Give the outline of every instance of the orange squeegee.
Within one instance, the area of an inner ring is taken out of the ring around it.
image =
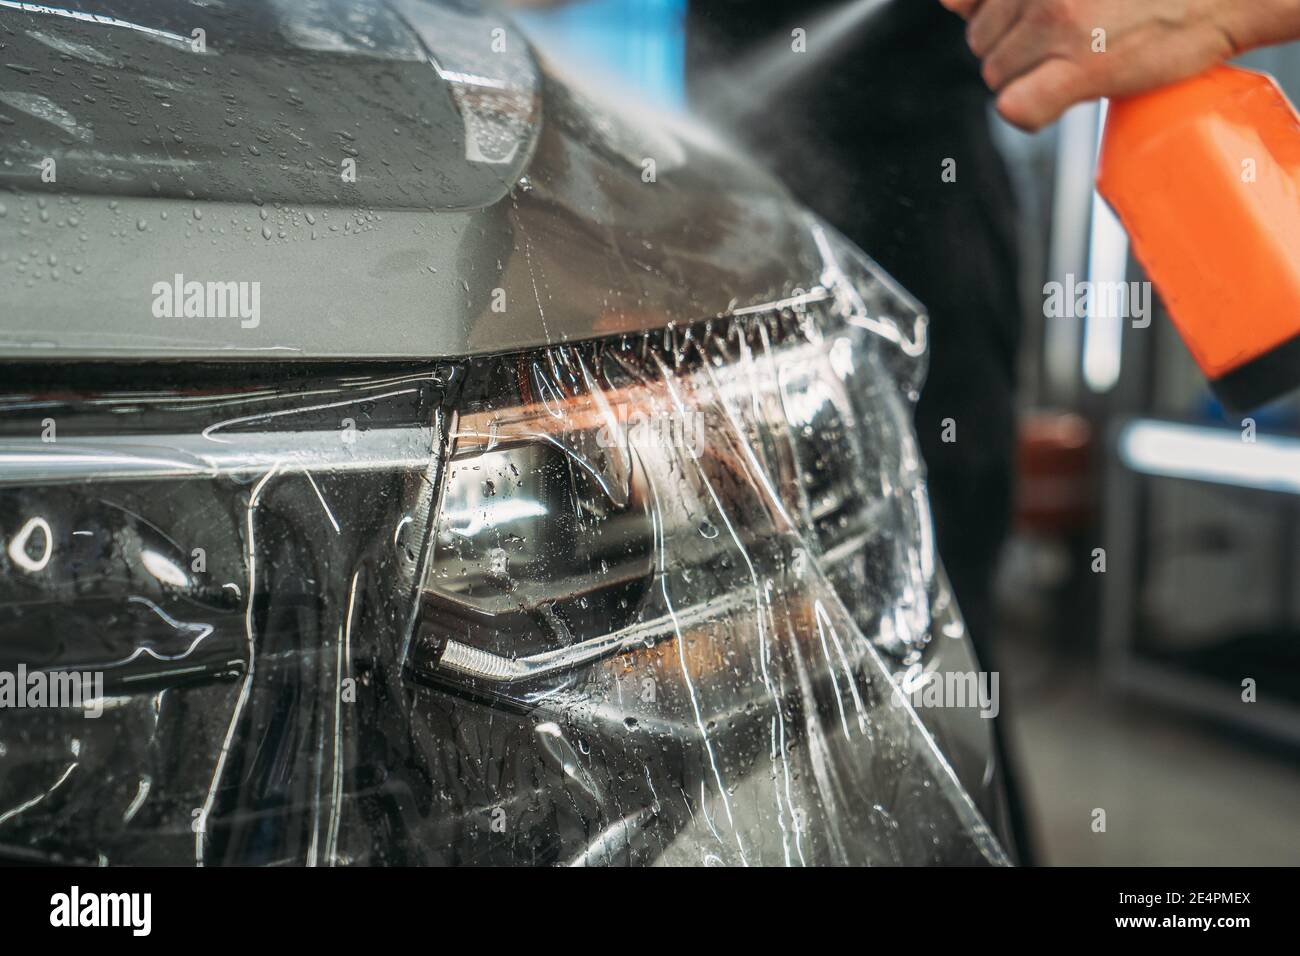
[[[1198,77],[1146,94],[1112,101],[1101,153],[1098,187],[1128,230],[1135,254],[1159,290],[1184,341],[1224,403],[1241,411],[1272,400],[1300,386],[1300,117],[1272,77],[1232,67],[1220,67]]]

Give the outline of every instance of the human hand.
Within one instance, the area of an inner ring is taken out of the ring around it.
[[[968,43],[981,60],[984,80],[998,94],[997,109],[1010,123],[1034,131],[1056,120],[1069,106],[1084,100],[1143,92],[1197,74],[1255,46],[1300,37],[1300,0],[939,0],[944,6],[968,19]]]

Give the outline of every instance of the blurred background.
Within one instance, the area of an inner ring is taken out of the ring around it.
[[[1002,674],[1004,733],[1019,779],[1035,862],[1051,864],[1294,864],[1300,861],[1300,436],[1300,397],[1282,401],[1243,418],[1223,411],[1156,300],[1150,327],[1103,315],[1055,316],[1044,306],[1048,282],[1144,280],[1121,227],[1093,189],[1104,105],[1080,105],[1042,134],[1025,135],[1004,124],[984,102],[979,115],[1009,170],[1010,192],[984,191],[1004,207],[988,217],[1013,223],[1019,247],[1017,290],[1003,290],[1020,318],[1015,367],[1014,493],[1009,500],[1010,531],[996,553],[990,611],[971,609]],[[817,166],[831,155],[841,171],[795,190],[815,208],[842,183],[897,179],[894,145],[935,90],[908,91],[908,63],[928,72],[948,70],[903,29],[868,42],[876,0],[828,4],[806,20],[807,60],[791,61],[792,33],[782,29],[769,48],[748,34],[743,56],[715,21],[706,40],[689,0],[591,0],[580,3],[515,3],[516,17],[544,54],[623,90],[632,104],[724,118],[741,129],[728,130],[781,174],[780,134],[762,123],[790,103],[787,75],[805,98],[847,100],[798,128],[799,162]],[[1244,64],[1268,71],[1300,102],[1300,44],[1253,53]],[[888,65],[885,82],[859,81],[843,65],[868,56]],[[955,247],[975,249],[991,240],[983,226],[964,231],[939,219]],[[858,240],[893,272],[907,272],[906,248],[890,253]],[[1256,438],[1248,468],[1232,455],[1249,427]],[[852,160],[840,149],[846,125],[856,125]],[[1093,828],[1096,808],[1106,810],[1106,832]],[[818,57],[817,45],[836,48],[834,57]],[[953,371],[937,361],[931,379]],[[936,350],[946,329],[936,322]]]

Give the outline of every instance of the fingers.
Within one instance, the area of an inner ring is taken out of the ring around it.
[[[983,78],[992,90],[1001,91],[1007,84],[1046,61],[1059,51],[1069,53],[1068,49],[1061,49],[1057,42],[1058,28],[1033,17],[1020,18],[999,40],[994,47],[981,56]]]
[[[968,44],[977,57],[982,58],[991,51],[1021,16],[1024,0],[986,0],[970,19],[967,31]]]
[[[985,65],[986,80],[1000,92],[996,106],[1004,118],[1015,125],[1032,132],[1058,119],[1068,107],[1083,100],[1134,94],[1187,78],[1231,57],[1235,49],[1230,38],[1208,23],[1176,27],[1159,22],[1119,38],[1106,53],[1079,55],[1074,48],[1063,46],[1045,59],[1015,59],[1014,51],[996,65],[992,58],[1003,55],[1001,44]],[[1002,43],[1011,44],[1015,30]]]
[[[997,0],[942,0],[948,8],[968,11],[968,43],[982,62],[982,75],[989,87],[999,94],[998,109],[1008,121],[1033,131],[1055,120],[1073,103],[1092,98],[1137,94],[1192,75],[1229,58],[1243,45],[1238,32],[1223,20],[1217,0]],[[1286,0],[1295,3],[1300,12],[1300,0]]]
[[[1034,132],[1059,119],[1065,110],[1076,102],[1101,95],[1094,87],[1094,78],[1074,61],[1053,57],[1008,84],[997,99],[997,110],[1008,122],[1027,131]]]

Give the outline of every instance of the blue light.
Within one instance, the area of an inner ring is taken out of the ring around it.
[[[679,108],[686,104],[685,75],[685,24],[686,0],[590,0],[545,11],[520,14],[518,19],[527,30],[587,60],[602,71],[622,80],[629,89],[658,105]]]

